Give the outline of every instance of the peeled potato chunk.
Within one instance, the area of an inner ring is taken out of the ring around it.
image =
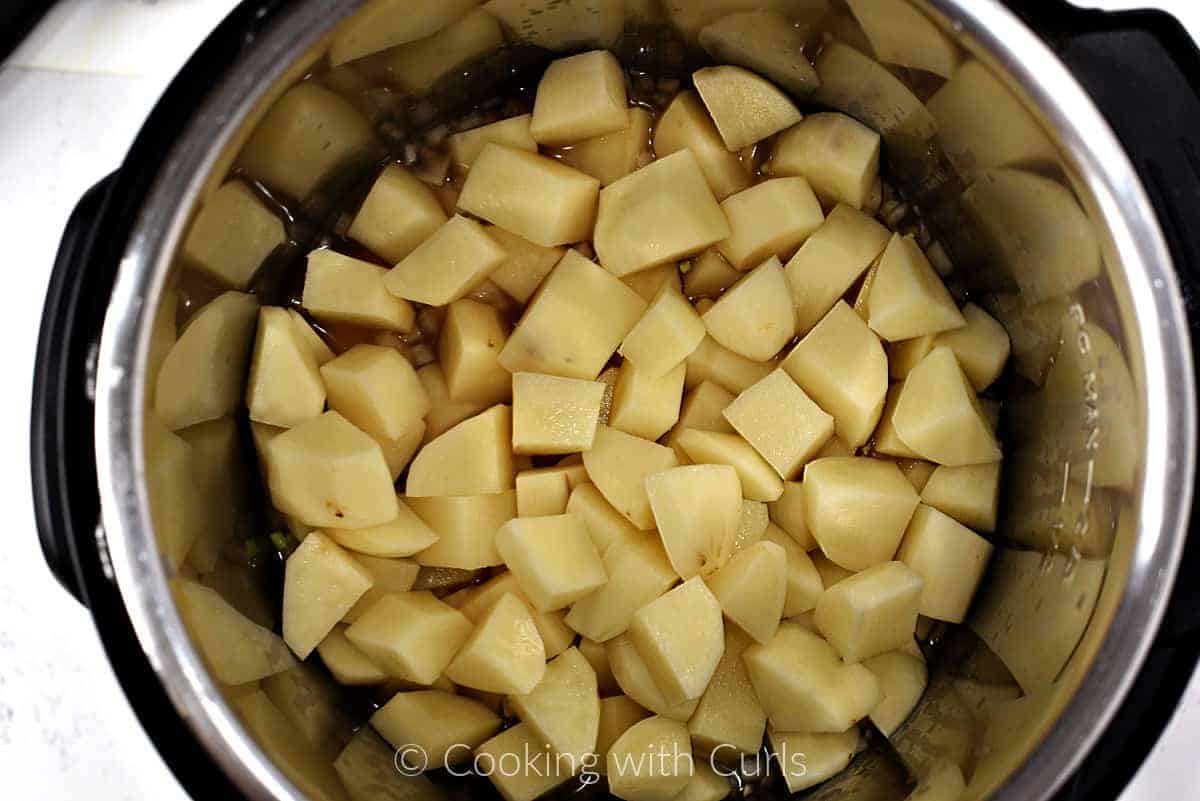
[[[770,643],[750,645],[745,651],[744,658],[751,682],[773,728],[782,731],[802,733],[841,733],[851,728],[856,722],[869,715],[882,698],[881,686],[874,674],[860,664],[846,664],[821,636],[794,622],[784,622]]]
[[[736,763],[740,755],[756,753],[761,745],[766,723],[766,715],[751,685],[743,657],[744,651],[755,641],[736,626],[725,626],[725,651],[695,711],[687,722],[694,746],[698,751],[709,754],[712,762]]]
[[[344,550],[321,532],[314,531],[308,535],[297,549],[287,558],[283,596],[283,636],[288,645],[301,659],[305,659],[373,584],[373,576]]]
[[[399,512],[391,476],[379,446],[371,437],[351,424],[337,412],[331,411],[279,435],[266,444],[267,477],[272,501],[279,510],[313,527],[363,528],[383,524],[395,519]]]
[[[863,664],[879,679],[883,692],[883,699],[870,715],[871,719],[884,735],[890,737],[904,722],[920,700],[927,684],[927,669],[923,658],[901,651],[892,651],[864,660]]]
[[[478,622],[499,599],[506,594],[514,595],[529,607],[532,620],[539,633],[545,652],[545,659],[553,658],[568,648],[575,638],[575,633],[564,622],[564,612],[546,613],[535,611],[518,584],[516,577],[509,571],[505,571],[481,584],[470,586],[447,597],[445,602],[457,608],[472,622]]]
[[[667,702],[676,705],[702,696],[724,651],[723,623],[720,604],[701,578],[696,576],[643,607],[634,616],[629,629],[631,639]]]
[[[899,0],[847,0],[851,10],[863,29],[875,53],[881,62],[927,71],[946,78],[953,76],[960,60],[957,47],[936,24],[917,9]]]
[[[795,331],[795,314],[786,277],[778,258],[772,256],[731,288],[702,317],[710,336],[724,347],[751,360],[762,362],[771,359],[793,338]]]
[[[583,458],[588,475],[607,501],[640,530],[654,529],[655,523],[644,482],[648,475],[676,466],[677,460],[672,449],[603,425],[598,427],[592,449],[586,452]]]
[[[306,343],[300,340],[291,318],[286,310],[276,307],[265,307],[260,310],[246,393],[246,402],[252,420],[280,427],[291,427],[318,416],[324,411],[326,390],[311,351]]]
[[[742,508],[741,486],[736,471],[730,466],[708,464],[673,468],[649,474],[645,480],[645,488],[659,533],[671,565],[679,576],[688,579],[700,574],[708,574],[724,565],[733,552]]]
[[[600,189],[599,180],[548,157],[490,142],[483,148],[470,170],[458,199],[458,208],[544,247],[552,247],[581,241],[589,237],[595,220],[597,195]]]
[[[786,618],[793,618],[813,610],[824,590],[823,578],[814,562],[814,557],[821,555],[817,550],[812,557],[777,525],[769,523],[762,538],[784,549],[786,560],[785,587],[785,600],[781,617]]]
[[[694,713],[700,702],[699,698],[673,705],[668,703],[657,685],[653,676],[638,653],[629,634],[627,633],[614,638],[606,643],[605,649],[611,669],[619,686],[631,699],[652,712],[685,723]]]
[[[498,405],[455,426],[426,445],[410,464],[405,493],[410,497],[461,496],[504,492],[513,488],[515,476],[512,455],[512,407]]]
[[[730,236],[731,230],[725,216],[708,186],[697,160],[690,150],[684,150],[657,160],[606,187],[601,191],[594,235],[594,244],[599,262],[614,275],[621,277],[669,262],[700,251]]]
[[[571,166],[596,178],[606,186],[635,171],[639,165],[639,161],[647,157],[652,119],[648,111],[639,107],[628,108],[628,123],[619,130],[575,143],[562,154],[563,161]]]
[[[671,801],[686,787],[694,771],[691,743],[686,725],[662,716],[654,716],[633,724],[610,748],[606,765],[610,793],[624,801]]]
[[[732,791],[730,780],[702,760],[694,764],[694,773],[686,786],[675,797],[676,801],[721,801],[729,796]]]
[[[681,363],[660,377],[654,378],[645,375],[631,362],[625,361],[619,369],[610,407],[608,425],[616,429],[650,440],[656,440],[667,432],[678,420],[684,387],[686,370],[685,365]]]
[[[475,748],[475,760],[505,801],[533,801],[569,780],[580,767],[566,758],[561,758],[526,724],[522,723],[505,730]]]
[[[734,554],[727,563],[705,580],[718,601],[725,615],[758,642],[767,642],[773,637],[783,614],[787,588],[787,572],[786,551],[776,543],[760,541]]]
[[[817,74],[806,57],[799,57],[807,48],[805,34],[787,17],[772,8],[728,14],[699,31],[699,43],[716,63],[740,65],[762,75],[789,93],[800,96],[810,94],[820,84]]]
[[[457,214],[439,228],[390,271],[384,279],[385,286],[392,294],[407,300],[433,305],[445,305],[462,297],[505,260],[506,253],[487,233],[479,223]]]
[[[750,186],[751,182],[750,170],[736,154],[727,150],[716,127],[696,92],[688,90],[677,94],[659,119],[654,132],[653,147],[658,159],[686,149],[693,154],[714,196],[719,201]]]
[[[828,204],[843,203],[857,210],[865,209],[879,173],[881,143],[879,134],[851,117],[838,112],[824,112],[810,115],[779,137],[770,161],[770,173],[775,176],[804,176],[819,197]]]
[[[780,766],[789,793],[797,793],[828,780],[846,768],[858,749],[860,737],[858,729],[853,729],[840,733],[808,733],[782,732],[773,727],[767,732],[771,752]]]
[[[914,514],[896,557],[924,579],[919,608],[920,614],[938,620],[956,623],[963,621],[992,554],[991,544],[949,516],[923,503]]]
[[[606,50],[594,50],[554,61],[547,68],[538,85],[530,129],[534,139],[542,145],[564,145],[619,131],[627,126],[629,114],[624,73],[615,56]]]
[[[512,376],[513,398],[513,426],[512,449],[517,454],[565,454],[590,450],[594,440],[604,393],[604,385],[598,382],[531,373],[519,372]]]
[[[921,457],[939,464],[953,466],[987,463],[1000,460],[1002,455],[994,434],[967,379],[950,348],[937,347],[913,369],[905,383],[896,407],[893,419],[898,436]]]
[[[742,500],[737,532],[733,552],[735,554],[753,545],[763,539],[769,524],[768,504],[762,502],[747,500]]]
[[[824,410],[834,416],[837,436],[853,449],[865,443],[874,430],[882,412],[888,384],[887,357],[877,337],[844,301],[840,301],[797,345],[782,363],[782,367],[803,390]]]
[[[904,459],[919,459],[920,455],[909,447],[900,437],[896,431],[894,420],[895,409],[904,388],[904,381],[889,386],[888,392],[879,425],[875,432],[873,446],[874,453],[886,455]]]
[[[641,536],[641,532],[634,526],[606,500],[600,491],[592,483],[581,483],[573,489],[567,503],[567,511],[583,520],[598,551],[602,556],[613,544]]]
[[[815,613],[816,626],[847,663],[856,663],[885,652],[900,649],[912,642],[924,583],[919,574],[900,562],[887,562],[867,569],[827,589],[818,602]]]
[[[429,36],[390,49],[380,55],[379,60],[389,79],[410,95],[422,95],[433,89],[439,80],[456,69],[502,46],[504,41],[504,34],[497,20],[482,10],[465,11],[445,27]],[[420,13],[413,9],[406,9],[404,13]]]
[[[302,299],[302,307],[319,320],[327,322],[340,322],[392,331],[411,331],[415,324],[415,312],[408,302],[389,293],[384,282],[387,270],[374,264],[339,254],[324,248],[309,253]]]
[[[599,588],[608,580],[603,564],[582,521],[571,514],[554,516],[514,519],[502,526],[495,536],[496,548],[537,611],[548,612],[564,608]]]
[[[390,165],[381,172],[352,222],[346,235],[362,244],[385,260],[394,264],[405,258],[447,221],[447,217],[430,188],[404,168],[397,165]]]
[[[353,623],[383,595],[411,591],[420,573],[420,566],[411,560],[396,558],[380,558],[354,552],[353,559],[372,577],[372,584],[342,618],[344,623]],[[338,542],[331,534],[329,539]]]
[[[848,45],[836,41],[823,48],[814,65],[822,82],[814,97],[817,102],[852,115],[888,140],[907,148],[926,144],[936,133],[936,123],[926,107],[907,85],[877,61]]]
[[[509,700],[516,715],[556,752],[580,765],[596,748],[600,715],[600,700],[595,672],[577,648],[571,647],[546,665],[544,678],[530,691],[512,696]]]
[[[710,248],[686,264],[682,282],[685,294],[690,297],[715,299],[740,279],[743,275],[731,266],[716,248]]]
[[[355,646],[345,637],[345,625],[337,625],[317,647],[322,662],[339,684],[350,686],[368,686],[385,684],[388,680],[388,675],[372,662]]]
[[[827,557],[847,569],[857,571],[892,560],[919,500],[918,495],[894,463],[859,457],[835,457],[816,460],[806,467],[803,481],[805,514],[809,529]]]
[[[770,502],[778,499],[782,492],[783,483],[774,469],[754,448],[737,434],[686,429],[678,433],[676,441],[694,463],[728,465],[734,468],[739,478],[744,497],[755,501]]]
[[[546,671],[544,645],[528,608],[517,596],[506,592],[478,619],[470,636],[447,667],[444,675],[456,684],[494,693],[528,693],[541,681]]]
[[[620,355],[636,366],[639,372],[650,378],[663,376],[682,363],[700,344],[706,333],[705,325],[693,307],[677,288],[666,285],[654,298],[645,313],[625,338],[619,350]]]
[[[438,354],[450,398],[490,405],[510,400],[512,380],[510,373],[499,364],[498,357],[508,338],[508,327],[499,311],[492,306],[469,299],[462,299],[451,303],[447,309],[438,341]]]
[[[544,281],[500,354],[500,364],[511,372],[538,372],[578,379],[595,380],[627,334],[632,330],[646,310],[647,304],[639,295],[605,270],[572,249]]]
[[[588,639],[598,643],[606,642],[626,631],[634,615],[640,608],[661,596],[676,583],[678,577],[661,545],[652,534],[640,534],[627,540],[614,543],[603,555],[604,569],[609,578],[608,582],[597,590],[575,602],[564,620],[570,627]]]
[[[992,532],[996,528],[999,500],[999,487],[1001,472],[1001,461],[986,464],[955,467],[939,466],[934,469],[921,489],[921,500],[958,521],[969,528],[984,532]]]
[[[963,327],[966,321],[939,277],[914,239],[896,234],[892,238],[879,263],[879,267],[868,297],[869,326],[882,338],[888,341],[898,341]]]
[[[802,483],[795,481],[785,481],[783,493],[778,500],[769,504],[770,520],[783,530],[787,534],[806,552],[818,547],[807,525],[804,510],[804,492]]]
[[[473,0],[375,0],[347,19],[339,28],[330,48],[329,56],[331,64],[335,66],[410,42],[429,37],[473,10],[478,3]]]
[[[183,245],[183,256],[189,265],[198,269],[224,286],[244,291],[267,257],[287,240],[282,218],[265,206],[247,185],[237,180],[227,182],[206,199],[192,223]]]
[[[438,541],[417,554],[415,558],[418,563],[427,566],[472,570],[497,565],[503,561],[494,543],[496,533],[502,525],[517,516],[516,492],[509,491],[499,493],[463,496],[410,497],[403,500],[438,536]]]
[[[515,300],[523,304],[528,303],[541,283],[563,257],[565,250],[559,247],[543,247],[496,226],[489,226],[484,230],[506,251],[506,260],[491,272],[489,279]]]
[[[330,407],[374,437],[383,441],[394,441],[404,436],[413,426],[422,422],[430,407],[428,395],[408,360],[393,348],[363,344],[357,345],[321,367],[320,374],[328,391]]]
[[[701,69],[693,74],[693,81],[721,136],[728,151],[737,152],[801,121],[800,113],[784,93],[763,78],[741,67],[724,65]]]
[[[469,759],[469,748],[476,747],[501,728],[501,720],[495,713],[477,701],[440,690],[433,689],[397,693],[389,702],[375,712],[370,719],[371,726],[395,749],[399,750],[409,746],[418,746],[429,759],[427,769],[435,770]]]
[[[516,488],[518,515],[522,517],[565,514],[570,492],[569,484],[565,474],[555,468],[543,468],[522,471],[517,474],[515,484]]]
[[[186,579],[176,579],[172,585],[180,613],[205,662],[221,682],[228,685],[238,685],[252,682],[289,669],[297,663],[281,637],[252,621],[232,606],[213,589]]]
[[[369,658],[392,676],[427,686],[435,682],[470,636],[473,626],[467,618],[426,591],[385,595],[346,630],[346,637]]]
[[[797,476],[804,464],[811,460],[834,432],[834,418],[825,413],[782,369],[778,369],[745,391],[723,411],[724,416],[743,438],[753,446],[785,481]]]
[[[600,698],[600,714],[597,741],[595,752],[599,760],[595,767],[596,773],[605,774],[607,769],[607,757],[613,743],[634,724],[649,717],[650,713],[630,698],[622,694]]]
[[[795,251],[824,221],[824,215],[816,196],[807,181],[800,176],[767,180],[724,199],[721,206],[732,230],[732,236],[716,245],[719,251],[737,270],[747,270],[770,257],[787,255]]]
[[[711,337],[706,337],[686,359],[687,373],[685,380],[685,388],[690,389],[705,381],[710,381],[733,393],[739,393],[770,373],[776,367],[774,363],[753,361],[722,346]]]
[[[466,173],[487,144],[493,143],[532,153],[537,153],[537,144],[530,132],[531,114],[524,114],[454,134],[447,140],[451,158],[456,168]]]
[[[969,302],[961,310],[966,323],[964,327],[940,333],[931,343],[931,347],[946,346],[952,350],[976,392],[984,390],[998,378],[1007,363],[1011,349],[1009,335],[1001,324],[980,307]]]

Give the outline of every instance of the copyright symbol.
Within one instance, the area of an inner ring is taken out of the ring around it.
[[[417,745],[410,744],[396,750],[394,757],[394,767],[402,776],[413,777],[420,775],[428,767],[429,759],[427,754],[423,748]]]

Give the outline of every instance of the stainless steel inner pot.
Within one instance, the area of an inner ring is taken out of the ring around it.
[[[818,797],[904,798],[904,789],[884,763],[898,756],[911,772],[939,758],[959,761],[971,781],[966,798],[1035,801],[1049,797],[1085,755],[1125,696],[1159,624],[1183,548],[1195,463],[1195,390],[1190,347],[1179,290],[1159,226],[1124,150],[1076,80],[1037,36],[995,0],[920,0],[908,6],[866,2],[866,25],[903,24],[906,12],[923,14],[942,28],[960,65],[947,90],[922,69],[880,68],[860,27],[837,0],[650,0],[495,0],[509,39],[572,50],[611,45],[624,32],[664,22],[680,24],[685,48],[699,27],[732,12],[764,7],[799,15],[832,5],[835,31],[859,66],[831,68],[816,99],[860,118],[884,133],[886,171],[907,201],[920,209],[924,233],[955,265],[952,284],[984,301],[1011,332],[1017,369],[1000,394],[1006,463],[997,554],[968,624],[940,637],[925,698],[888,748],[871,747],[847,773],[815,791]],[[165,289],[178,279],[180,243],[196,207],[227,174],[249,132],[282,91],[319,64],[362,0],[303,0],[290,5],[215,85],[158,175],[127,246],[106,319],[98,359],[96,442],[104,531],[113,570],[142,648],[195,736],[250,798],[298,800],[306,797],[245,731],[193,647],[174,605],[148,501],[143,433],[153,324]],[[445,2],[381,3],[401,14],[444,16],[477,4]],[[911,88],[920,108],[899,104],[886,76]]]

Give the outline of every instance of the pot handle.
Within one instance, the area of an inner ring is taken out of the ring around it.
[[[33,387],[30,444],[35,517],[43,555],[59,583],[82,603],[87,604],[80,564],[79,544],[99,535],[99,503],[94,453],[94,369],[103,312],[109,293],[98,289],[103,261],[93,258],[98,225],[116,177],[114,172],[84,193],[66,224],[49,282],[38,341]]]

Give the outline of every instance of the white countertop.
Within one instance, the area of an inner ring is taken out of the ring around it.
[[[87,613],[53,579],[43,561],[34,527],[27,453],[31,380],[41,306],[59,237],[68,215],[84,190],[115,168],[162,89],[210,29],[236,2],[231,0],[63,0],[0,71],[0,207],[4,212],[8,309],[3,324],[12,384],[0,404],[0,441],[8,443],[10,456],[1,469],[0,505],[15,513],[0,549],[0,757],[5,798],[47,801],[187,801],[140,727],[113,676]],[[1194,748],[1200,737],[1200,681],[1194,681],[1174,723],[1121,801],[1156,801],[1194,797],[1200,787],[1200,763]],[[1180,8],[1195,16],[1196,0],[1177,0]],[[1094,0],[1091,5],[1130,5],[1122,0]],[[79,443],[80,458],[90,458],[90,443]]]

